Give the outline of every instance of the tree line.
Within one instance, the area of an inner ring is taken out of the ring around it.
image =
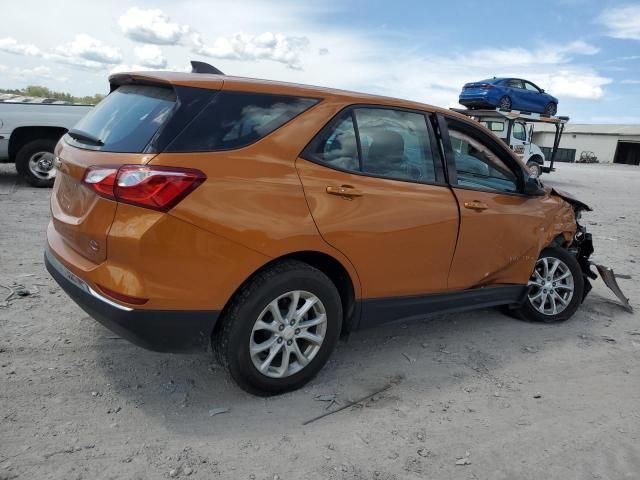
[[[5,93],[33,97],[47,98],[64,101],[72,103],[91,104],[97,104],[106,96],[102,94],[95,94],[91,96],[75,96],[68,93],[55,91],[43,86],[32,85],[21,89],[0,89],[0,93]]]

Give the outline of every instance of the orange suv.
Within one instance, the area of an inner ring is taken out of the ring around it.
[[[323,367],[342,333],[432,313],[501,305],[510,313],[529,320],[564,321],[576,311],[589,289],[591,238],[575,220],[587,206],[565,194],[543,188],[507,146],[478,123],[462,115],[420,103],[329,89],[204,73],[143,72],[111,75],[111,93],[59,141],[55,153],[58,172],[52,196],[45,257],[47,269],[72,299],[100,323],[138,345],[157,351],[178,352],[212,348],[238,384],[247,391],[267,395],[299,388]]]

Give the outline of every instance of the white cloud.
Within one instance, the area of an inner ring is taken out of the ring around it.
[[[53,78],[52,72],[50,68],[46,66],[39,66],[32,68],[15,68],[12,75],[16,76],[32,78],[44,78],[48,79]]]
[[[109,72],[110,75],[117,73],[127,72],[144,71],[149,69],[142,65],[119,64],[112,67]]]
[[[615,38],[626,39],[640,40],[640,5],[633,5],[631,4],[618,7],[614,7],[606,10],[601,14],[598,20],[608,28],[608,35]]]
[[[540,82],[544,82],[550,92],[557,97],[568,97],[582,99],[601,99],[604,95],[603,86],[610,84],[613,80],[601,76],[594,72],[582,69],[570,68],[553,73],[542,74],[538,77]]]
[[[282,63],[293,69],[301,69],[301,54],[308,46],[310,42],[307,37],[289,36],[279,33],[266,32],[255,36],[243,33],[237,33],[227,38],[219,36],[210,47],[205,44],[200,34],[195,32],[191,34],[193,52],[204,56],[223,59],[248,61],[269,60]]]
[[[122,54],[118,49],[104,44],[99,40],[85,34],[77,34],[72,42],[55,48],[53,59],[77,67],[87,69],[101,69],[118,63],[122,61]]]
[[[39,48],[34,45],[30,44],[23,44],[16,42],[18,41],[11,37],[0,38],[0,50],[10,53],[18,55],[31,56],[38,56],[43,55]]]
[[[11,68],[1,65],[0,66],[0,72],[5,73],[14,78],[25,81],[40,81],[44,79],[51,79],[56,78],[49,67],[45,66],[38,66],[31,68],[27,68],[15,67]]]
[[[620,81],[621,84],[636,85],[640,85],[640,80],[636,79],[624,79]]]
[[[161,49],[156,45],[147,44],[136,48],[134,50],[135,55],[142,66],[155,69],[163,69],[167,67],[167,61],[163,54]]]
[[[165,13],[158,9],[150,9],[146,10],[135,7],[129,9],[126,13],[119,18],[118,23],[122,32],[131,40],[143,43],[148,43],[162,45],[174,45],[179,44],[181,40],[189,31],[188,26],[170,22],[170,18]]]
[[[592,45],[582,41],[575,41],[565,45],[543,45],[534,50],[529,50],[521,47],[507,48],[479,49],[464,57],[465,63],[470,66],[479,67],[490,65],[503,67],[513,66],[522,66],[538,64],[544,65],[565,63],[571,60],[574,55],[593,55],[599,52],[598,48]]]

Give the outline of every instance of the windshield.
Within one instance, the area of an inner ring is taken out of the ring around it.
[[[141,153],[160,127],[166,122],[172,113],[176,102],[175,92],[170,88],[156,86],[126,85],[118,88],[110,94],[87,114],[70,132],[67,138],[70,142],[79,147],[114,152]]]

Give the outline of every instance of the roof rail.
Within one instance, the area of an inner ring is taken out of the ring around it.
[[[224,73],[215,67],[207,63],[199,61],[191,61],[192,69],[192,73],[205,74],[211,74],[224,75]]]

